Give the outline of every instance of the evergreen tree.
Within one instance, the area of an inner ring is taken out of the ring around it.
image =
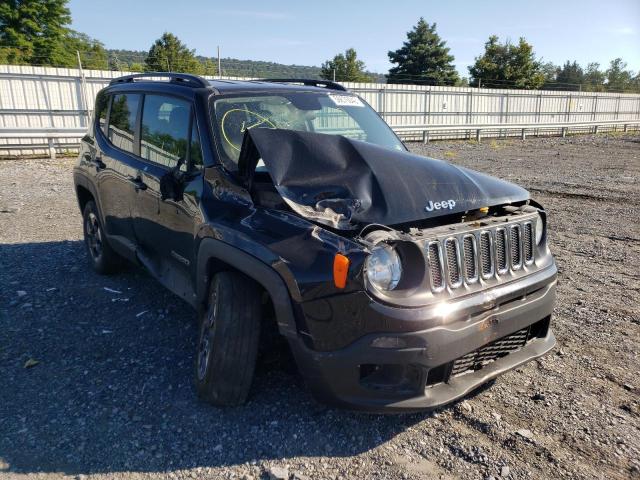
[[[83,68],[102,69],[108,68],[107,53],[102,44],[86,35],[69,29],[71,18],[69,10],[66,6],[68,0],[3,0],[0,4],[0,63],[42,65],[65,67],[77,67],[77,52],[80,52]]]
[[[564,65],[557,70],[556,81],[560,84],[559,87],[566,90],[581,90],[581,85],[584,81],[584,71],[576,61],[571,62],[567,61]]]
[[[145,69],[148,71],[155,71],[164,72],[168,71],[201,74],[204,72],[204,66],[195,58],[195,50],[191,50],[174,35],[166,31],[152,46],[145,61]]]
[[[5,61],[9,63],[27,63],[39,65],[66,65],[69,61],[69,55],[64,46],[64,41],[69,33],[68,26],[71,22],[70,10],[66,7],[67,0],[3,0],[0,4],[0,49],[5,53],[0,53]]]
[[[524,38],[520,38],[517,46],[508,41],[503,44],[499,43],[499,38],[493,34],[486,43],[484,55],[476,57],[474,65],[469,67],[469,71],[472,78],[471,86],[477,86],[481,79],[483,86],[498,88],[535,89],[539,88],[545,83],[545,76],[540,63],[535,58],[533,48]]]
[[[324,62],[321,68],[321,77],[328,80],[333,80],[335,75],[335,80],[345,82],[366,82],[371,81],[371,77],[364,72],[365,66],[363,61],[357,59],[357,54],[354,48],[349,48],[344,54],[340,53],[331,60]]]
[[[455,85],[458,80],[458,75],[453,63],[454,57],[449,54],[450,49],[446,46],[446,42],[442,40],[436,31],[436,23],[430,25],[421,17],[416,26],[407,33],[407,40],[399,50],[387,52],[391,62],[398,65],[390,69],[387,78],[389,83],[425,84],[434,85]]]

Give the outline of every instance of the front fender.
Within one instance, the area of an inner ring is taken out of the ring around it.
[[[198,308],[202,308],[206,305],[208,288],[211,279],[212,265],[218,263],[230,266],[251,278],[263,287],[269,294],[273,304],[280,333],[285,336],[291,338],[295,337],[297,333],[295,318],[291,301],[291,295],[281,275],[277,273],[275,266],[270,266],[253,256],[224,242],[210,238],[206,238],[201,241],[198,252],[196,290]]]

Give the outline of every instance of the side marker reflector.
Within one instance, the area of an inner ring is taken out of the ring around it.
[[[345,288],[350,263],[349,259],[345,256],[341,254],[336,254],[334,259],[333,270],[334,283],[336,287],[341,289]]]

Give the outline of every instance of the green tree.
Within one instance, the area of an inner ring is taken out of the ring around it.
[[[532,47],[524,38],[520,38],[517,46],[508,41],[503,44],[499,42],[498,36],[492,35],[485,44],[485,51],[483,55],[476,58],[473,66],[468,67],[472,79],[471,86],[478,86],[479,82],[484,86],[500,88],[536,89],[541,87],[545,82],[545,75],[540,62],[536,60]]]
[[[428,84],[433,85],[455,85],[458,80],[458,74],[453,64],[454,57],[449,54],[450,49],[446,46],[446,42],[442,40],[436,31],[436,22],[430,25],[421,17],[416,26],[407,33],[407,39],[398,50],[388,52],[390,62],[398,65],[389,70],[387,78],[389,83]]]
[[[607,83],[606,86],[607,90],[624,91],[632,88],[633,72],[627,69],[627,64],[620,58],[616,58],[610,62],[610,65],[606,72]]]
[[[544,78],[544,82],[541,88],[546,89],[551,89],[555,88],[556,77],[559,67],[552,62],[546,62],[540,64],[540,70]]]
[[[26,63],[42,65],[64,65],[69,63],[69,54],[64,47],[64,41],[69,32],[68,26],[71,22],[70,10],[66,7],[67,0],[1,0],[0,5],[0,49],[5,51],[2,55],[4,61],[11,63]]]
[[[148,71],[173,71],[197,74],[202,74],[204,70],[203,65],[195,58],[195,50],[191,50],[174,35],[166,31],[151,47],[145,62],[145,69]]]
[[[365,65],[363,61],[357,59],[357,54],[354,48],[348,48],[343,55],[342,53],[335,56],[332,60],[328,60],[321,65],[321,79],[334,80],[334,72],[336,81],[351,82],[367,82],[371,81],[371,77],[365,72]]]
[[[569,90],[581,90],[581,85],[584,81],[584,71],[580,65],[575,61],[571,62],[567,61],[563,66],[558,68],[556,76],[556,82],[563,85],[559,85],[562,89]]]
[[[604,86],[606,79],[606,73],[600,70],[600,63],[593,62],[588,64],[584,74],[584,84],[585,90],[590,91],[604,91]]]
[[[102,44],[86,35],[70,29],[71,18],[69,10],[66,6],[68,0],[3,0],[0,4],[0,62],[14,64],[47,65],[65,67],[77,67],[77,52],[80,52],[83,67],[94,69],[108,69],[107,53]]]
[[[202,75],[211,76],[215,76],[217,71],[216,63],[210,58],[204,58],[202,61]]]
[[[640,70],[633,79],[632,82],[632,88],[631,86],[632,91],[637,92],[635,93],[640,93]]]
[[[85,34],[72,31],[68,35],[64,40],[64,44],[67,51],[73,58],[69,63],[75,67],[77,64],[76,52],[80,52],[81,62],[84,69],[90,69],[105,70],[109,68],[108,56],[103,44]]]

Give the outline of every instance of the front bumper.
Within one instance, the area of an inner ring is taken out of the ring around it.
[[[406,328],[368,333],[345,347],[330,351],[317,351],[309,348],[300,338],[289,342],[301,372],[316,397],[323,402],[352,409],[376,412],[407,412],[431,409],[458,399],[504,372],[545,354],[555,346],[555,338],[549,326],[550,317],[554,306],[557,270],[554,264],[547,268],[517,282],[439,306],[422,309],[393,308],[371,301],[371,314],[379,316],[382,309],[388,320],[387,325],[401,325],[403,318],[415,328],[407,333]],[[459,367],[464,359],[468,359],[471,352],[482,352],[476,358],[490,361],[475,364],[461,374]],[[512,342],[513,338],[524,339],[518,346]],[[492,352],[498,351],[498,355],[491,357]]]

